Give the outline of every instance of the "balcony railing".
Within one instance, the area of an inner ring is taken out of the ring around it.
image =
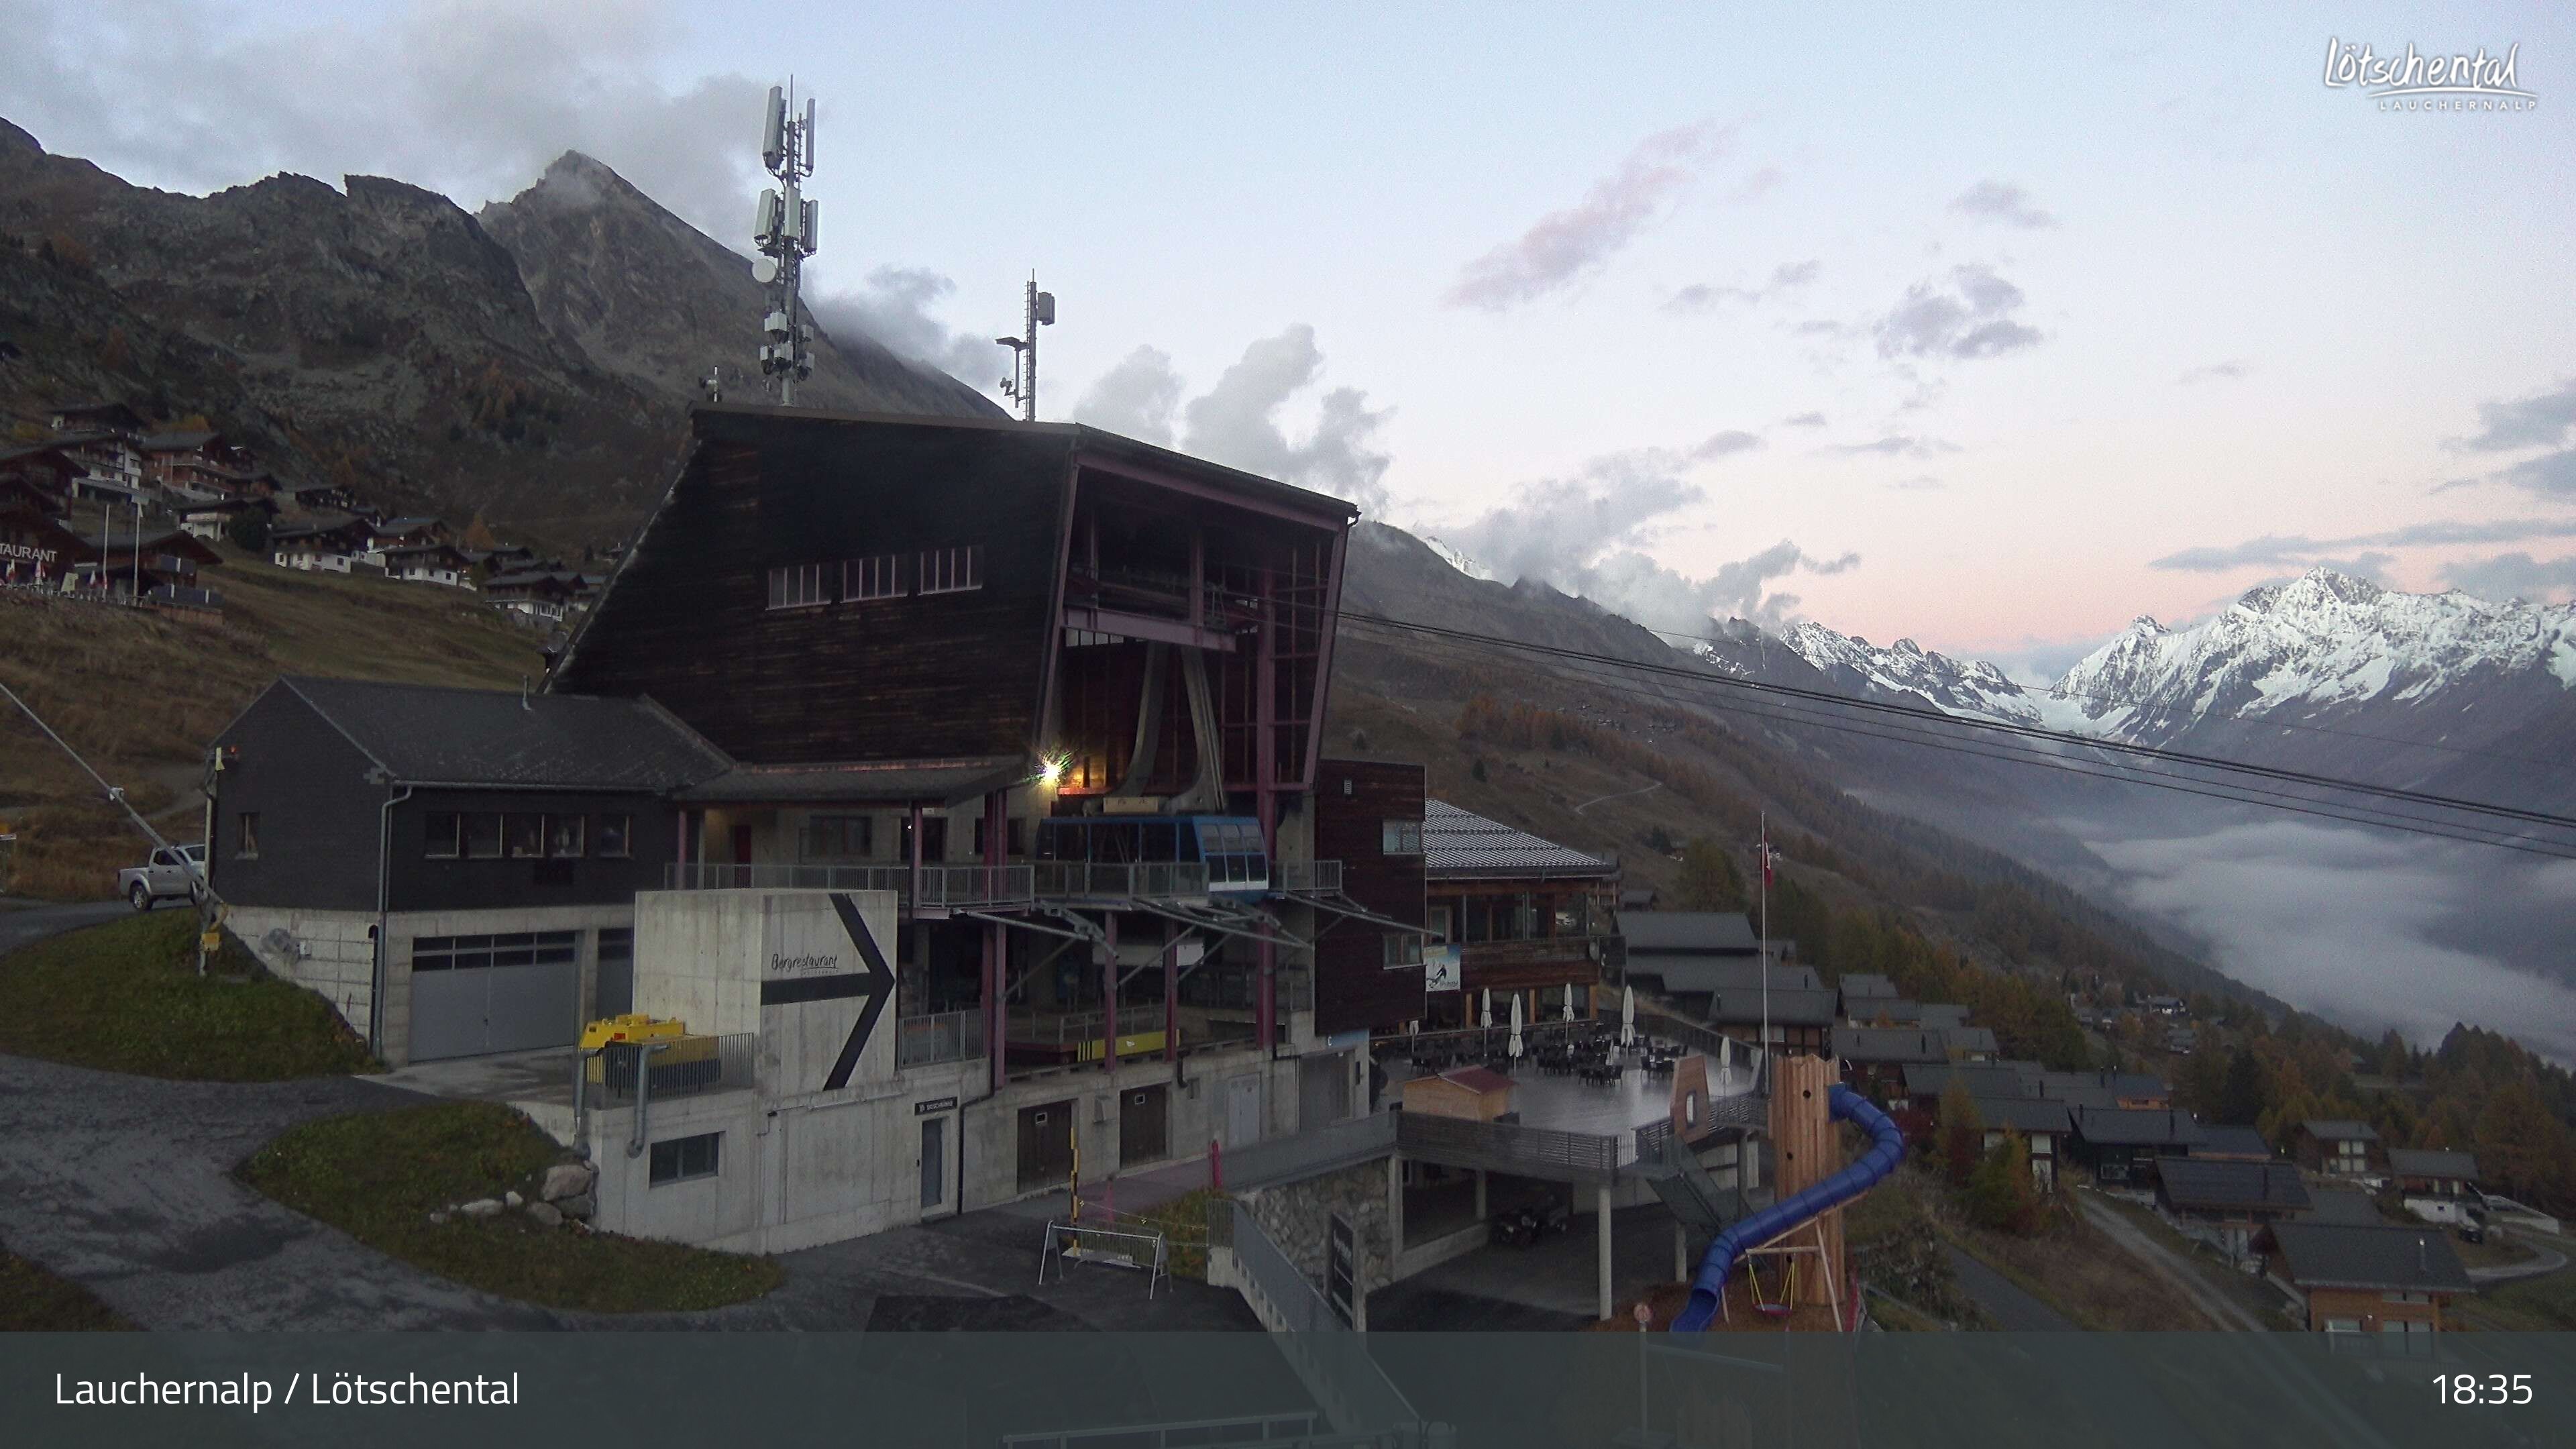
[[[1342,862],[1334,859],[1296,862],[1279,862],[1274,867],[1279,888],[1290,893],[1333,894],[1342,890]]]
[[[757,1035],[747,1033],[734,1035],[682,1037],[649,1054],[650,1090],[655,1099],[722,1089],[746,1089],[753,1086]],[[609,1101],[628,1101],[635,1097],[641,1046],[614,1042],[587,1061],[585,1069],[593,1086]]]
[[[1562,936],[1561,937],[1463,943],[1461,947],[1461,964],[1467,969],[1579,962],[1591,965],[1598,960],[1596,947],[1604,936]]]
[[[1034,899],[1030,865],[925,865],[919,870],[920,901],[913,901],[914,870],[907,865],[864,865],[679,863],[665,866],[665,888],[677,890],[763,889],[881,890],[894,892],[904,904],[936,908],[976,908],[1024,904]]]
[[[1054,1012],[1025,1010],[1010,1012],[1005,1023],[1009,1041],[1015,1045],[1057,1047],[1080,1046],[1098,1042],[1103,1036],[1103,1013],[1098,1011]],[[1166,1022],[1161,1004],[1123,1006],[1118,1013],[1118,1036],[1129,1037],[1162,1031]]]
[[[1031,866],[1035,898],[1053,900],[1104,900],[1198,898],[1208,895],[1208,870],[1204,862],[1150,862],[1118,864],[1067,861],[1040,861]]]
[[[898,1019],[897,1037],[897,1066],[902,1067],[921,1066],[978,1058],[986,1055],[984,1021],[981,1010],[970,1009]]]

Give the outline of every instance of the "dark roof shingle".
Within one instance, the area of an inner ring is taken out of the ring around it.
[[[474,690],[311,677],[287,677],[272,687],[287,689],[338,728],[397,783],[473,785],[665,792],[717,774],[730,764],[724,756],[648,701]]]
[[[2382,1291],[2475,1292],[2474,1284],[2445,1236],[2438,1229],[2308,1222],[2275,1224],[2271,1230],[2289,1278],[2302,1288],[2344,1288]]]
[[[1611,875],[1617,871],[1615,863],[1572,849],[1438,800],[1425,801],[1423,839],[1427,870],[1433,878],[1471,876],[1506,878],[1521,876]]]
[[[2257,1211],[2296,1212],[2312,1206],[2295,1165],[2287,1163],[2181,1159],[2170,1159],[2158,1165],[2159,1191],[2176,1208],[2218,1211]]]

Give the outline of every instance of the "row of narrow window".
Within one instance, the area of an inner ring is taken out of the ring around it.
[[[968,545],[920,551],[915,555],[885,554],[840,563],[839,598],[844,601],[867,601],[917,593],[923,595],[963,592],[983,587],[981,545]],[[818,562],[777,567],[770,570],[768,606],[774,610],[831,603],[830,564]],[[913,585],[907,588],[906,561],[912,563]]]

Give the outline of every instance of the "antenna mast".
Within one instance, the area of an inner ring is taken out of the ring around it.
[[[763,190],[755,217],[754,240],[763,260],[755,264],[755,276],[769,287],[759,358],[761,371],[781,406],[795,406],[797,384],[812,375],[811,325],[805,321],[799,298],[801,263],[817,249],[817,203],[801,196],[801,180],[813,173],[815,103],[809,96],[801,117],[792,114],[792,78],[787,88],[770,87],[765,111],[762,156],[764,167],[779,180],[779,187]]]
[[[1055,299],[1051,293],[1039,291],[1033,273],[1025,287],[1024,336],[996,338],[996,343],[1014,350],[1014,375],[999,382],[999,391],[1019,403],[1024,421],[1034,422],[1036,418],[1038,328],[1056,322]]]

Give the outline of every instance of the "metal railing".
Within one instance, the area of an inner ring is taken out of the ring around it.
[[[1224,1150],[1220,1165],[1228,1191],[1235,1191],[1296,1180],[1384,1156],[1396,1150],[1399,1112],[1378,1112],[1283,1136]]]
[[[755,1085],[756,1034],[682,1037],[657,1046],[650,1059],[650,1095],[655,1100],[719,1089],[746,1089]],[[626,1101],[635,1098],[640,1045],[631,1043],[611,1043],[585,1064],[590,1080],[606,1101]]]
[[[1208,869],[1204,862],[1103,863],[1070,861],[1038,861],[1032,867],[1035,898],[1054,900],[1093,900],[1199,898],[1208,895]]]
[[[1301,1381],[1335,1424],[1346,1433],[1412,1435],[1423,1421],[1367,1352],[1362,1336],[1345,1323],[1316,1284],[1273,1244],[1244,1202],[1231,1202],[1231,1247],[1241,1286]]]
[[[1557,937],[1459,943],[1462,967],[1469,970],[1503,967],[1560,964],[1590,966],[1597,964],[1597,944],[1607,937],[1591,935],[1570,935]]]
[[[1024,904],[1034,900],[1031,865],[924,865],[919,872],[920,901],[913,901],[914,870],[905,864],[840,865],[785,863],[671,863],[664,867],[665,888],[676,890],[768,889],[880,890],[894,892],[904,904],[928,907],[969,908]]]
[[[1487,1122],[1410,1112],[1398,1112],[1397,1148],[1404,1154],[1447,1165],[1513,1173],[1519,1175],[1598,1184],[1609,1182],[1618,1174],[1619,1138],[1499,1122]]]
[[[1333,894],[1342,891],[1343,863],[1337,860],[1274,862],[1277,888],[1288,893]]]
[[[1008,1013],[1005,1026],[1008,1041],[1017,1045],[1050,1046],[1080,1045],[1099,1042],[1103,1034],[1104,1017],[1101,1011],[1056,1012],[1021,1010]],[[1165,1021],[1161,1004],[1122,1006],[1118,1012],[1117,1033],[1123,1037],[1162,1031]]]
[[[1258,986],[1257,968],[1247,965],[1216,969],[1201,967],[1183,981],[1180,993],[1181,1004],[1207,1010],[1248,1011],[1255,1009]],[[1313,1010],[1313,983],[1311,973],[1301,967],[1274,967],[1276,1002],[1284,1013]]]
[[[897,1025],[897,1065],[902,1068],[978,1058],[986,1055],[984,1019],[980,1009],[964,1010],[899,1018]]]

